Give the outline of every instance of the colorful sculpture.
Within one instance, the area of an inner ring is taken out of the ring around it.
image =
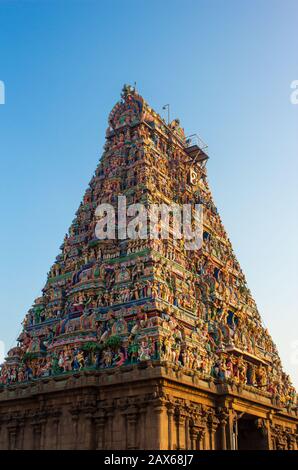
[[[171,365],[194,373],[215,383],[231,383],[277,399],[284,406],[297,407],[297,396],[288,376],[283,372],[276,348],[267,330],[262,326],[261,319],[214,203],[208,185],[204,157],[193,162],[189,144],[177,119],[168,126],[133,88],[125,85],[121,100],[111,112],[104,153],[53,266],[50,270],[42,295],[37,299],[25,318],[17,347],[9,351],[7,359],[1,368],[0,383],[2,387],[62,374],[75,374],[86,369],[120,368],[133,364],[154,361]],[[119,194],[125,195],[130,203],[138,202],[159,204],[172,202],[183,204],[192,201],[204,206],[204,241],[200,250],[190,252],[185,249],[183,240],[162,239],[130,240],[97,240],[95,234],[96,219],[95,210],[100,203],[110,203],[116,207]],[[190,180],[190,171],[195,171],[196,178]]]

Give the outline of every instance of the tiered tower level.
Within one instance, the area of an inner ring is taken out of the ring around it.
[[[17,346],[9,351],[0,375],[0,448],[93,448],[118,449],[132,448],[193,449],[224,449],[247,448],[295,449],[297,445],[297,396],[289,378],[283,371],[276,347],[261,319],[214,203],[207,180],[206,168],[207,154],[201,142],[186,138],[178,120],[167,124],[133,88],[125,85],[121,99],[110,113],[104,152],[55,262],[51,268],[41,297],[37,298],[25,318]],[[203,208],[203,244],[201,250],[187,251],[183,239],[98,240],[95,234],[97,219],[95,212],[99,204],[108,203],[117,207],[119,195],[126,196],[127,203],[160,204],[201,204]]]

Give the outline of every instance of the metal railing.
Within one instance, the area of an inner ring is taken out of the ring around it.
[[[194,147],[199,147],[207,156],[208,154],[208,145],[196,134],[192,134],[186,138],[186,146],[187,148]]]

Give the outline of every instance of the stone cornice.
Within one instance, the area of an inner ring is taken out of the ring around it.
[[[98,371],[86,371],[75,374],[57,376],[45,379],[41,379],[32,383],[16,385],[0,389],[0,411],[2,403],[8,405],[13,402],[14,407],[25,401],[29,406],[38,397],[42,402],[48,394],[57,395],[69,395],[72,391],[80,389],[85,397],[91,393],[93,400],[96,395],[112,386],[120,390],[124,383],[130,383],[137,389],[148,383],[155,383],[155,394],[157,398],[163,385],[170,391],[174,389],[203,399],[210,404],[215,401],[227,402],[232,400],[234,409],[241,409],[254,407],[261,414],[274,413],[275,420],[279,415],[282,419],[286,419],[291,423],[297,420],[297,413],[288,411],[274,404],[269,397],[247,390],[240,389],[235,385],[217,383],[213,380],[207,379],[199,373],[185,374],[183,370],[170,365],[164,366],[157,362],[153,363],[149,362],[129,366],[125,366],[120,369],[110,369]]]

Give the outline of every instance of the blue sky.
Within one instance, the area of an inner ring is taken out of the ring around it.
[[[0,244],[1,261],[0,269],[1,315],[0,338],[8,348],[13,345],[24,316],[43,286],[50,266],[56,255],[102,152],[108,113],[118,99],[123,84],[136,82],[140,93],[161,114],[163,104],[171,103],[171,117],[179,117],[187,134],[198,133],[210,145],[209,178],[217,206],[265,322],[278,346],[286,369],[298,386],[298,354],[295,362],[294,342],[298,351],[297,267],[298,263],[297,233],[298,193],[297,187],[298,165],[298,107],[290,103],[291,82],[298,79],[297,1],[257,0],[204,0],[48,1],[0,1],[0,78],[6,86],[6,105],[0,105],[0,197],[1,219]]]

